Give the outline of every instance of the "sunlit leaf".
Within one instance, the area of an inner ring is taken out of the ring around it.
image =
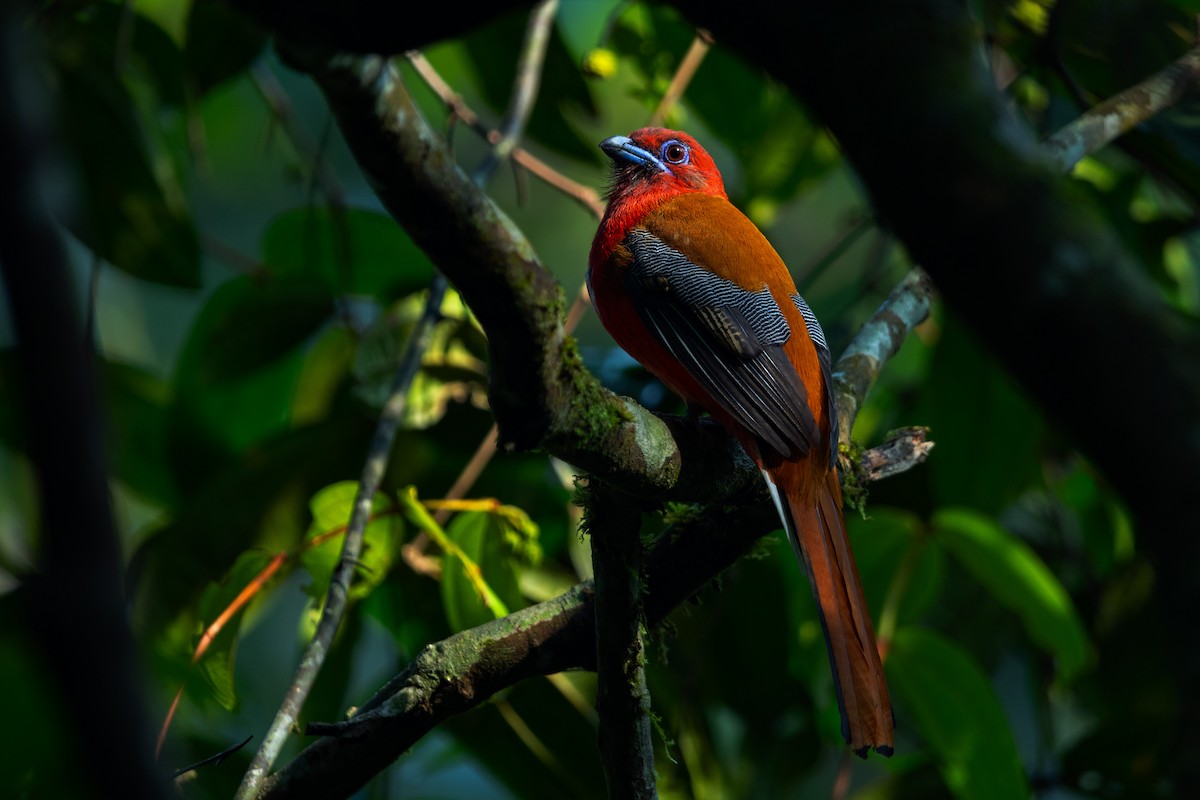
[[[407,487],[398,497],[412,524],[428,535],[443,553],[441,582],[443,603],[452,630],[460,630],[503,616],[526,605],[518,586],[517,567],[521,564],[536,564],[541,556],[537,527],[522,510],[479,500],[480,510],[461,510],[453,519],[448,529],[444,529],[418,500],[414,487]]]
[[[486,408],[486,367],[477,354],[482,335],[477,324],[457,294],[450,290],[442,304],[441,319],[435,324],[430,343],[422,358],[422,367],[411,384],[402,424],[410,428],[427,428],[443,418],[449,402],[469,402],[477,407]],[[360,398],[376,408],[382,408],[391,392],[395,375],[409,344],[409,337],[424,308],[424,298],[415,296],[401,301],[367,331],[355,355],[354,374],[358,382],[354,391]]]
[[[345,530],[351,519],[359,487],[357,481],[345,481],[325,487],[314,495],[310,502],[312,522],[299,560],[313,580],[305,589],[314,600],[322,601],[327,593],[332,574],[338,563],[343,547]],[[349,594],[351,600],[359,600],[371,593],[386,577],[399,551],[403,538],[403,522],[396,504],[384,494],[377,493],[372,501],[369,519],[364,530],[362,550],[356,562],[355,575]]]
[[[487,512],[465,512],[457,515],[446,529],[447,535],[472,563],[467,563],[458,558],[447,557],[443,559],[442,594],[447,617],[452,629],[463,630],[486,622],[524,605],[519,590],[517,575],[513,560],[505,543],[505,525],[498,516]],[[478,568],[479,576],[504,604],[499,608],[487,598],[480,596],[476,580],[472,580],[467,571],[474,568]]]
[[[998,699],[990,683],[971,656],[935,632],[913,627],[899,629],[893,640],[886,667],[890,687],[900,708],[902,720],[911,720],[920,736],[932,751],[947,786],[960,800],[1014,800],[1028,797],[1030,792],[1013,737]]]
[[[243,609],[224,624],[207,649],[197,666],[205,681],[210,698],[227,710],[235,709],[237,701],[233,672],[240,623],[244,613]],[[271,556],[260,549],[243,552],[228,573],[218,582],[210,583],[201,596],[197,609],[197,616],[202,625],[201,632],[219,618],[271,560]]]
[[[1017,613],[1030,637],[1055,658],[1061,677],[1069,681],[1089,660],[1090,646],[1087,636],[1069,595],[1047,566],[1027,544],[1006,532],[990,518],[966,509],[947,509],[936,513],[932,521],[937,542],[951,553],[997,600]]]

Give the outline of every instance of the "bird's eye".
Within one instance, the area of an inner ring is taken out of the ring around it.
[[[662,152],[663,159],[668,162],[674,164],[680,164],[687,163],[688,159],[688,147],[677,141],[670,141],[663,145]]]

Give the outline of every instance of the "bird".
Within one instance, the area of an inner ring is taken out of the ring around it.
[[[735,438],[761,471],[785,532],[811,584],[830,658],[844,738],[854,753],[865,758],[869,750],[888,757],[894,752],[894,714],[868,608],[846,530],[837,462],[838,432],[832,385],[830,350],[819,322],[797,290],[787,266],[757,226],[730,202],[714,158],[688,134],[663,128],[649,127],[603,140],[598,146],[613,164],[606,206],[588,255],[587,285],[598,318],[618,345],[694,409],[703,409]]]

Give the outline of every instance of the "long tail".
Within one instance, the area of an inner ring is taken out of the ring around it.
[[[841,494],[836,470],[830,469],[816,492],[816,502],[804,503],[799,484],[801,465],[785,462],[765,476],[791,543],[807,572],[819,613],[829,653],[841,715],[843,736],[856,754],[864,758],[869,748],[884,756],[892,755],[894,747],[894,725],[893,712],[869,612],[847,535],[841,507]]]

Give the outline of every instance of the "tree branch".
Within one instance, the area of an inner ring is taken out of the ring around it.
[[[1083,157],[1100,149],[1147,120],[1172,107],[1200,85],[1200,43],[1158,73],[1092,108],[1049,138],[1045,144],[1045,149],[1063,171],[1070,171]]]
[[[599,715],[599,747],[610,798],[652,798],[657,796],[650,717],[650,700],[645,673],[645,611],[643,605],[643,557],[641,535],[641,509],[634,499],[603,483],[591,481],[586,492],[584,529],[590,534],[595,593],[597,697],[595,706]]]
[[[920,268],[911,271],[892,291],[873,317],[864,324],[835,364],[833,373],[834,391],[838,415],[840,444],[849,445],[854,421],[870,387],[877,379],[885,363],[897,352],[911,330],[928,316],[935,294],[933,284]]]

